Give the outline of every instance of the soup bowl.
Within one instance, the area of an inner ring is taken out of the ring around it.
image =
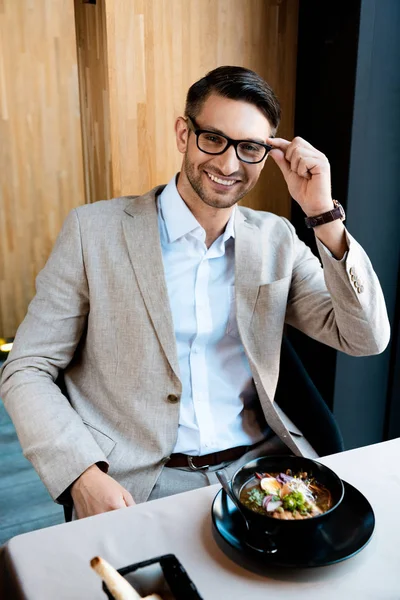
[[[238,469],[233,476],[231,482],[232,491],[240,506],[248,522],[254,529],[259,530],[261,535],[266,533],[272,535],[301,535],[311,533],[317,529],[332,516],[344,497],[344,485],[340,478],[330,469],[324,465],[314,460],[302,457],[287,455],[273,456],[260,457],[249,462]],[[241,493],[245,485],[254,479],[256,473],[285,473],[289,469],[295,474],[299,472],[305,472],[329,490],[332,500],[331,508],[319,515],[299,520],[283,520],[275,518],[266,512],[261,514],[248,507],[241,499]]]

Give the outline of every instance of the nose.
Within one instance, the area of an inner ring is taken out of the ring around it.
[[[236,173],[240,170],[240,162],[236,154],[234,146],[230,146],[224,153],[215,157],[214,163],[220,171],[222,175],[227,176]]]

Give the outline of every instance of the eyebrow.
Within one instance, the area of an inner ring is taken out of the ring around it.
[[[228,137],[224,132],[217,128],[212,126],[206,126],[204,127],[199,127],[199,129],[203,129],[205,131],[211,131],[222,135]],[[241,141],[245,141],[258,143],[266,145],[266,142],[259,138],[245,138],[243,139],[238,140]]]

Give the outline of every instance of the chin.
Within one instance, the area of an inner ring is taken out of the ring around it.
[[[229,208],[233,206],[238,202],[240,198],[238,199],[234,198],[230,199],[218,198],[204,198],[203,196],[202,200],[205,204],[211,207],[216,208]]]

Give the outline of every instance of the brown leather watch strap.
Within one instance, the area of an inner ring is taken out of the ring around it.
[[[338,219],[345,220],[345,212],[341,204],[337,200],[333,200],[335,208],[320,215],[305,218],[305,223],[308,228],[313,228],[320,225],[331,222]]]

